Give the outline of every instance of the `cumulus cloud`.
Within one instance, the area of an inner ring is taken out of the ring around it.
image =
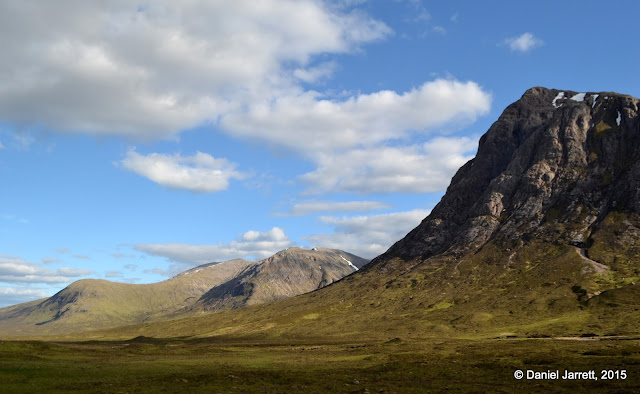
[[[344,153],[339,160],[334,160],[332,155],[318,155],[318,169],[300,176],[301,180],[310,185],[306,192],[310,194],[329,192],[349,192],[363,194],[375,192],[415,192],[424,193],[445,190],[455,172],[474,155],[477,144],[476,139],[465,137],[436,137],[421,145],[393,147],[379,147],[367,149],[355,149]]]
[[[0,307],[2,307],[48,297],[50,295],[41,288],[19,287],[0,287]]]
[[[294,204],[290,210],[286,212],[276,214],[279,216],[301,216],[320,212],[343,211],[370,211],[387,208],[391,206],[383,202],[373,201],[354,201],[342,202],[330,201],[308,200]]]
[[[322,79],[330,77],[334,72],[338,65],[332,61],[330,62],[326,62],[313,67],[307,68],[300,68],[295,70],[293,74],[296,78],[304,82],[309,83],[313,83],[317,82]]]
[[[403,237],[420,223],[430,212],[430,210],[416,209],[411,211],[366,216],[344,217],[326,216],[319,218],[323,223],[333,226],[335,233],[315,234],[303,238],[317,246],[340,249],[366,258],[372,258],[384,252],[394,243]]]
[[[272,229],[264,232],[251,230],[244,233],[236,240],[226,243],[220,243],[213,245],[195,245],[176,243],[154,244],[138,244],[134,246],[135,249],[152,255],[164,257],[169,260],[180,264],[170,270],[171,274],[175,274],[185,269],[198,265],[214,262],[221,262],[236,258],[263,259],[294,244],[281,228],[273,227]],[[155,272],[165,275],[170,275],[167,271],[159,270]]]
[[[135,139],[165,138],[199,125],[209,124],[228,135],[291,150],[323,172],[329,160],[339,161],[346,156],[357,156],[362,149],[379,149],[406,145],[406,139],[419,134],[423,140],[441,128],[454,129],[468,124],[489,111],[491,96],[474,82],[439,79],[421,84],[403,93],[390,90],[336,96],[307,87],[325,81],[340,66],[330,56],[353,52],[366,44],[391,36],[391,28],[353,7],[357,2],[339,4],[312,0],[298,0],[232,1],[153,2],[141,8],[128,2],[110,1],[78,5],[40,4],[33,6],[30,1],[0,5],[0,41],[4,57],[13,61],[0,64],[0,72],[7,82],[0,87],[0,119],[17,126],[39,124],[53,130],[120,135]],[[156,154],[145,155],[130,151],[122,162],[123,166],[165,186],[200,192],[226,190],[229,179],[242,177],[231,163],[209,157],[215,164],[200,165],[197,158]],[[361,164],[342,161],[347,173],[367,172]],[[389,182],[371,179],[369,191],[384,191],[372,187]],[[370,172],[370,178],[388,171]],[[420,3],[409,3],[422,10]]]
[[[131,149],[120,163],[125,168],[147,178],[160,185],[175,189],[183,189],[197,193],[216,192],[228,189],[230,179],[244,179],[248,175],[234,170],[236,165],[223,158],[216,158],[206,153],[198,152],[192,156],[183,156],[179,154],[167,155],[156,153],[142,155]]]
[[[20,257],[0,255],[0,282],[13,283],[64,283],[69,282],[79,277],[90,275],[93,271],[83,269],[64,267],[59,268],[55,270],[22,260]]]
[[[522,34],[522,35],[505,39],[504,43],[513,51],[523,52],[527,52],[539,46],[543,45],[543,41],[536,37],[532,33],[526,32]]]
[[[0,37],[4,57],[13,59],[0,65],[0,74],[6,76],[0,90],[0,117],[16,124],[44,124],[56,130],[123,135],[138,138],[165,137],[211,120],[258,96],[286,89],[306,74],[295,75],[294,70],[313,69],[311,58],[319,54],[348,52],[362,44],[385,37],[391,31],[386,25],[363,14],[312,0],[266,0],[257,5],[254,1],[220,1],[198,0],[186,2],[158,1],[140,7],[134,3],[110,0],[96,3],[43,3],[31,1],[2,4],[0,11]]]
[[[283,97],[240,113],[231,114],[223,119],[222,126],[248,138],[291,148],[301,153],[316,166],[315,170],[300,177],[309,187],[306,193],[343,192],[369,193],[378,192],[420,192],[442,190],[448,183],[455,170],[475,154],[476,142],[469,139],[446,137],[429,137],[423,145],[406,145],[405,140],[416,133],[426,135],[438,127],[468,124],[489,110],[491,97],[475,83],[444,79],[438,79],[401,94],[389,90],[352,97],[342,101],[325,99],[319,100],[314,93],[307,92],[297,97]]]
[[[373,146],[391,140],[399,140],[413,132],[425,132],[452,122],[463,125],[473,122],[479,115],[489,112],[491,97],[477,83],[443,79],[439,79],[424,84],[407,92],[399,94],[393,91],[383,91],[351,97],[345,100],[320,99],[316,92],[304,92],[297,96],[288,96],[260,103],[244,111],[230,114],[222,120],[221,125],[233,133],[302,151],[312,157],[318,152],[330,153],[356,147]]]

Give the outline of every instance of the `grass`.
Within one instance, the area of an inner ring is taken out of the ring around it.
[[[634,392],[640,389],[640,340],[604,340],[578,341],[543,339],[458,339],[420,338],[377,341],[334,342],[321,338],[265,340],[258,338],[227,338],[188,339],[178,338],[76,343],[6,342],[0,343],[0,392],[234,392],[304,392],[308,393],[339,392],[428,392],[449,390],[454,392],[573,391],[611,391]],[[609,369],[627,371],[628,379],[608,381],[517,380],[512,376],[516,369],[541,371],[566,369],[580,371]]]

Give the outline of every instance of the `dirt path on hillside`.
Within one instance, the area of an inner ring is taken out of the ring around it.
[[[584,248],[574,247],[576,251],[580,256],[581,257],[584,264],[592,268],[596,273],[600,273],[605,271],[609,269],[609,267],[605,265],[591,259],[586,255],[586,249]],[[583,268],[583,273],[585,273],[584,270]]]

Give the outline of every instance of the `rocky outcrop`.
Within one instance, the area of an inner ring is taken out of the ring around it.
[[[340,250],[323,248],[315,248],[308,250],[294,247],[283,250],[247,269],[232,280],[213,288],[203,295],[195,307],[207,310],[235,309],[243,306],[275,301],[313,291],[331,284],[356,271],[370,261]]]
[[[608,213],[613,211],[640,212],[640,121],[638,117],[639,99],[610,92],[582,93],[537,87],[528,90],[521,99],[509,106],[481,139],[476,157],[464,165],[456,174],[441,201],[421,224],[371,263],[371,267],[384,268],[386,262],[394,258],[423,261],[438,254],[461,255],[480,248],[490,240],[521,242],[536,238],[585,248],[592,232]],[[639,223],[629,222],[630,231],[638,231]]]

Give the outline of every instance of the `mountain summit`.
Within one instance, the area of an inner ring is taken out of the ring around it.
[[[640,125],[638,117],[638,99],[610,92],[582,93],[535,87],[525,92],[521,99],[509,106],[481,139],[476,157],[464,165],[454,176],[445,196],[421,224],[374,261],[371,267],[381,266],[396,257],[406,260],[418,259],[422,261],[439,254],[463,255],[477,250],[491,241],[497,242],[510,256],[532,239],[577,247],[586,252],[599,239],[607,224],[607,218],[624,217],[624,233],[638,235],[637,215],[640,210]],[[614,241],[631,248],[633,239],[623,237]],[[590,263],[596,271],[607,268]],[[603,256],[604,264],[610,260]]]

